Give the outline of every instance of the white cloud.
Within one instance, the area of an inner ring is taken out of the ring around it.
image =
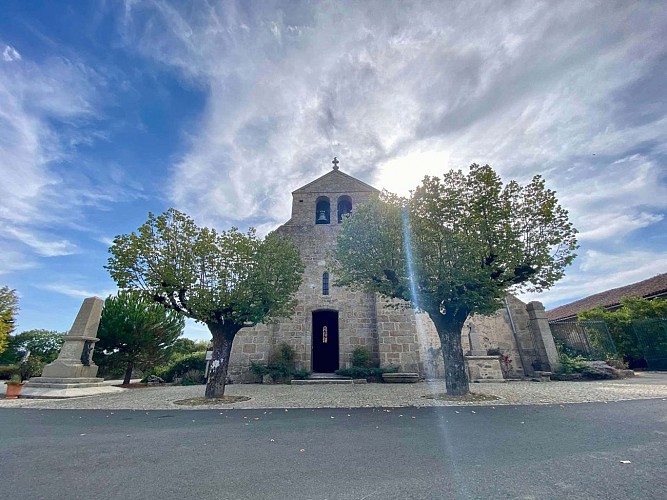
[[[18,51],[12,46],[6,45],[3,51],[2,56],[3,60],[6,62],[20,61],[22,57]]]
[[[81,299],[95,296],[104,299],[110,295],[118,293],[116,288],[99,289],[95,290],[77,286],[67,282],[57,282],[46,284],[36,286],[43,290],[53,292],[74,298]]]
[[[192,149],[174,164],[171,196],[175,203],[201,219],[236,221],[268,214],[268,207],[280,207],[268,215],[274,223],[287,219],[289,204],[281,202],[288,192],[327,170],[330,156],[339,155],[342,170],[384,187],[411,187],[426,174],[439,174],[448,169],[489,162],[508,176],[524,178],[540,171],[559,187],[562,168],[572,168],[568,182],[578,181],[573,157],[585,164],[593,155],[621,155],[635,145],[648,142],[665,143],[667,127],[653,121],[632,128],[619,121],[619,92],[642,77],[665,52],[661,44],[651,43],[665,27],[649,4],[642,12],[629,5],[570,4],[554,10],[547,4],[521,3],[488,7],[482,17],[474,3],[451,9],[445,4],[419,5],[342,3],[240,9],[235,3],[214,4],[201,12],[183,11],[168,2],[157,2],[154,10],[133,3],[125,8],[128,43],[208,89],[207,111],[199,131],[192,131]],[[592,183],[604,176],[606,166],[602,163],[584,173]],[[632,36],[624,36],[628,25],[634,26]]]
[[[127,3],[123,26],[127,46],[177,71],[186,83],[205,89],[208,98],[200,128],[190,131],[190,149],[173,163],[169,195],[176,206],[194,215],[198,222],[221,226],[255,219],[268,228],[289,219],[290,191],[329,170],[331,156],[339,156],[342,170],[378,186],[405,193],[425,175],[438,175],[451,168],[464,168],[471,163],[490,163],[507,179],[527,180],[536,174],[543,174],[581,231],[582,255],[604,248],[609,256],[634,256],[649,251],[652,263],[661,262],[666,253],[636,248],[631,238],[641,230],[652,230],[665,220],[667,193],[664,166],[667,140],[666,91],[661,77],[667,69],[667,46],[661,43],[667,24],[662,7],[653,3],[632,4],[597,2],[552,4],[532,2],[485,4],[482,14],[478,3],[436,3],[348,2],[301,4],[208,3],[203,9],[179,9],[177,4],[158,1],[151,5]],[[554,289],[554,295],[585,293],[591,283],[603,284],[603,276],[571,281],[593,271],[584,266],[572,268],[570,281]],[[614,274],[628,279],[642,272],[625,273],[619,266]]]
[[[544,302],[546,308],[550,309],[571,301],[611,289],[637,282],[667,271],[667,255],[663,252],[637,251],[626,251],[621,254],[601,251],[589,250],[584,253],[575,263],[572,270],[568,272],[565,278],[558,283],[550,290],[541,294],[524,294],[519,296],[523,301],[536,300]]]
[[[77,246],[71,242],[65,239],[56,239],[42,235],[37,232],[19,229],[3,224],[0,220],[0,229],[5,237],[9,236],[30,247],[39,255],[46,257],[52,257],[57,256],[70,255],[78,252]]]

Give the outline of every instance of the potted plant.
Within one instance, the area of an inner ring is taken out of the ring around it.
[[[24,382],[22,382],[18,375],[13,375],[11,379],[5,382],[6,386],[7,386],[6,391],[6,399],[17,399],[21,392]]]

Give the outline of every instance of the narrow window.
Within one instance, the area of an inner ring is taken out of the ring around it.
[[[319,197],[316,202],[316,224],[330,224],[330,200],[326,197]]]
[[[338,223],[342,223],[343,217],[346,215],[351,213],[352,209],[352,201],[350,197],[346,195],[342,195],[344,196],[339,197],[337,204],[338,219]]]
[[[322,294],[325,295],[329,295],[329,273],[324,271],[322,279]]]

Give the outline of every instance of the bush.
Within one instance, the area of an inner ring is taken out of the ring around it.
[[[35,356],[29,356],[27,360],[19,364],[19,374],[22,382],[31,378],[40,376],[45,365],[45,364],[39,357]]]
[[[193,385],[197,385],[204,384],[206,381],[202,371],[193,369],[191,369],[183,374],[181,383],[185,386]]]
[[[368,348],[364,347],[356,347],[353,351],[353,367],[366,368],[370,368],[372,365],[371,354]]]
[[[585,361],[588,360],[582,356],[578,356],[572,357],[566,354],[561,353],[560,358],[560,367],[558,373],[568,374],[579,373],[584,373],[586,369]]]
[[[270,358],[268,365],[261,365],[251,361],[251,371],[260,378],[266,375],[270,375],[273,380],[277,382],[286,382],[292,379],[304,379],[308,377],[311,372],[305,369],[296,370],[295,365],[295,360],[296,354],[293,348],[287,343],[281,343],[274,354]]]
[[[292,377],[295,379],[299,380],[303,380],[309,377],[312,372],[310,370],[304,369],[293,370]]]
[[[206,367],[205,352],[198,352],[181,356],[180,356],[175,359],[168,365],[155,370],[154,372],[146,375],[156,375],[168,382],[173,382],[174,378],[181,378],[190,370],[197,370],[204,374]]]
[[[14,364],[10,365],[0,365],[0,380],[8,380],[12,378],[12,376],[19,374],[19,366]]]

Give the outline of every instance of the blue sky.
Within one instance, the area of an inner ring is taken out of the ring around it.
[[[534,2],[233,2],[93,1],[3,1],[0,29],[0,284],[16,288],[21,298],[18,331],[34,328],[68,330],[84,297],[114,293],[116,287],[103,268],[113,236],[135,230],[148,216],[173,207],[192,215],[199,224],[220,228],[256,226],[263,234],[289,219],[292,190],[329,171],[334,154],[341,160],[341,170],[375,186],[404,194],[426,176],[475,163],[489,163],[506,179],[527,180],[542,173],[581,232],[579,256],[565,278],[546,293],[521,297],[554,306],[667,271],[667,8],[663,2]],[[188,324],[188,337],[210,338],[203,326]]]

